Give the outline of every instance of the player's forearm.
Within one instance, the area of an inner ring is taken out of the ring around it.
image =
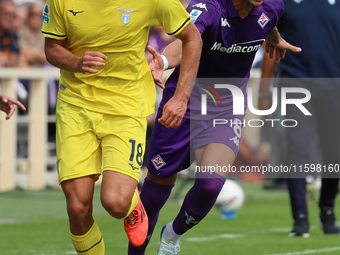
[[[45,52],[47,61],[54,66],[55,66],[63,70],[65,70],[75,72],[81,72],[80,65],[82,58],[82,57],[74,55],[59,42],[56,42],[56,40],[48,39],[46,39],[45,44]]]
[[[185,36],[181,38],[182,42],[182,53],[181,66],[179,78],[175,94],[175,96],[180,96],[187,100],[189,99],[192,86],[193,86],[195,77],[196,77],[202,48],[202,40],[200,34],[197,29],[193,23],[191,23],[189,33],[185,34]]]
[[[187,45],[183,46],[183,54],[180,72],[179,78],[175,95],[177,94],[189,99],[191,90],[194,84],[194,80],[197,74],[197,70],[198,68],[201,50],[202,45],[201,45],[200,41],[193,41]]]
[[[276,65],[275,56],[274,58],[270,58],[270,54],[265,52],[263,58],[261,68],[261,77],[264,78],[271,78],[273,75]]]
[[[164,50],[162,53],[167,59],[168,61],[168,70],[177,66],[181,63],[182,55],[182,41],[178,39],[168,45]]]
[[[273,75],[276,65],[275,56],[274,58],[270,58],[270,54],[265,52],[263,58],[261,68],[261,75],[260,92],[265,93],[269,92],[271,83],[270,81]]]

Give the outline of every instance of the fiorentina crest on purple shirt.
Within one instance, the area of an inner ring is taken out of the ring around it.
[[[161,168],[165,165],[167,164],[165,162],[160,155],[158,155],[151,160],[153,164],[157,170]]]
[[[266,25],[270,20],[266,14],[264,13],[262,13],[260,17],[257,22],[258,22],[258,24],[262,27],[260,28],[264,28]]]

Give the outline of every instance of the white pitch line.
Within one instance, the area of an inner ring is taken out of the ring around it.
[[[22,221],[23,220],[13,219],[0,219],[0,225],[5,224],[10,224],[21,223]]]
[[[246,232],[243,234],[235,234],[227,233],[218,235],[214,235],[202,237],[196,237],[186,238],[185,241],[192,242],[197,242],[212,241],[218,239],[227,239],[242,238],[246,236],[253,235],[264,234],[278,232],[286,232],[288,233],[290,229],[286,228],[275,228],[265,231],[250,231]]]
[[[310,254],[323,253],[336,251],[340,251],[340,246],[338,247],[332,247],[320,249],[310,249],[303,251],[293,252],[283,253],[267,254],[268,255],[303,255]]]
[[[249,231],[245,232],[242,234],[234,234],[228,233],[217,235],[208,236],[202,237],[198,237],[186,238],[185,241],[192,242],[197,242],[212,241],[218,239],[227,239],[242,238],[247,236],[263,234],[274,233],[282,233],[286,232],[288,236],[288,234],[291,229],[289,228],[272,228],[272,229],[260,231]],[[313,225],[309,227],[312,229],[316,228],[318,227]],[[291,254],[292,253],[289,253],[285,254],[282,255],[291,255]],[[296,254],[292,254],[293,255],[295,255]],[[305,253],[308,254],[310,253]],[[277,254],[272,254],[275,255]]]
[[[195,237],[190,238],[186,238],[185,241],[191,242],[195,242],[210,241],[218,239],[231,239],[244,237],[244,235],[238,234],[222,234],[220,235],[214,235],[205,237],[201,237],[193,238]]]
[[[77,252],[73,250],[71,251],[66,251],[65,255],[66,254],[77,254]]]

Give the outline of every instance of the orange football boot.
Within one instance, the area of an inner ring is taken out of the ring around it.
[[[139,200],[135,208],[130,214],[129,216],[124,219],[124,228],[130,242],[133,246],[137,247],[143,245],[147,236],[149,223],[148,222],[148,217],[146,213],[140,197],[139,196]]]

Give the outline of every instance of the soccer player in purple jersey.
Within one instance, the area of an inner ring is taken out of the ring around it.
[[[272,53],[276,50],[278,58],[284,58],[285,50],[300,51],[301,49],[293,46],[286,42],[279,36],[276,25],[284,9],[282,0],[273,1],[253,0],[194,0],[189,5],[187,10],[201,34],[203,41],[203,46],[197,78],[239,78],[242,82],[238,85],[244,94],[246,85],[243,81],[249,78],[251,68],[256,52],[265,40],[267,42],[267,50]],[[232,165],[238,152],[239,141],[241,134],[241,126],[237,125],[233,127],[225,125],[212,129],[211,122],[197,120],[191,123],[190,111],[195,105],[191,96],[187,111],[180,126],[173,129],[160,118],[155,124],[151,138],[149,158],[147,163],[148,173],[141,191],[141,197],[149,218],[149,228],[148,237],[143,246],[139,247],[129,246],[129,254],[143,254],[150,239],[157,221],[159,212],[169,197],[179,171],[189,167],[192,161],[190,154],[194,150],[196,162],[201,169],[205,169],[211,166],[227,166]],[[194,185],[187,194],[176,218],[162,229],[160,246],[158,251],[158,255],[176,254],[180,251],[179,242],[183,234],[200,222],[208,213],[214,204],[227,176],[226,172],[202,172],[196,172]],[[150,66],[157,84],[163,86],[160,78],[164,67],[177,67],[168,80],[163,93],[163,98],[158,111],[158,118],[166,108],[166,103],[175,92],[176,84],[179,76],[181,51],[181,44],[178,40],[166,47],[161,57],[152,47],[147,48],[155,56]],[[214,112],[215,116],[221,114],[233,120],[237,117],[239,121],[243,121],[243,115],[233,115],[232,100],[230,96],[222,99],[227,110],[223,112]]]

